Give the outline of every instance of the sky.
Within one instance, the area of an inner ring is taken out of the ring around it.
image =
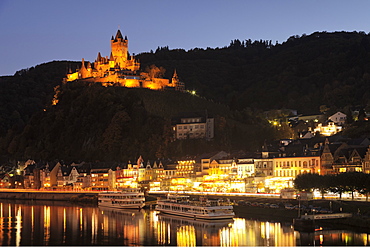
[[[82,58],[89,61],[94,61],[99,51],[104,56],[110,56],[110,38],[120,29],[123,35],[128,37],[130,54],[155,51],[157,47],[167,46],[171,49],[181,48],[187,50],[195,48],[212,48],[228,46],[232,40],[272,40],[273,44],[277,42],[282,43],[294,35],[310,34],[317,31],[333,32],[338,31],[363,31],[368,34],[370,30],[370,0],[347,1],[341,0],[131,0],[8,0],[0,0],[0,76],[12,75],[17,71],[55,60],[81,61]]]

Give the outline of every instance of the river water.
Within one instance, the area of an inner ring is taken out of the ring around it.
[[[326,230],[307,233],[295,231],[290,223],[284,223],[253,220],[236,217],[232,220],[209,223],[168,216],[162,216],[153,210],[116,210],[91,206],[82,206],[65,202],[27,201],[4,201],[0,202],[0,244],[9,246],[44,245],[65,245],[69,246],[84,245],[162,246],[292,246],[311,245],[332,246],[357,245],[361,246],[370,245],[370,234],[345,230]]]

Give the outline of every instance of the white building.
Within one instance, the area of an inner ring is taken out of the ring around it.
[[[330,120],[336,124],[339,125],[344,125],[346,121],[346,114],[345,114],[341,112],[338,112],[334,114],[328,118]]]

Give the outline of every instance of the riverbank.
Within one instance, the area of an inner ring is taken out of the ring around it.
[[[37,200],[60,201],[80,202],[93,203],[97,203],[97,192],[86,192],[64,191],[41,191],[19,190],[16,191],[12,190],[2,190],[0,193],[0,199],[23,200]]]
[[[331,220],[321,220],[316,222],[319,226],[334,228],[350,228],[350,229],[364,232],[370,232],[370,202],[356,201],[319,200],[311,200],[301,201],[284,199],[262,198],[249,198],[247,199],[237,201],[234,209],[236,216],[246,218],[258,220],[265,220],[271,222],[281,222],[292,223],[294,218],[298,218],[299,214],[314,214],[311,209],[313,208],[318,211],[316,214],[322,209],[322,211],[330,211],[334,213],[350,213],[354,216],[347,218]],[[274,208],[268,207],[272,204],[277,205],[279,208]],[[303,209],[298,213],[299,203]]]

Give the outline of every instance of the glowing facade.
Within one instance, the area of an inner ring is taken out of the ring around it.
[[[93,82],[98,82],[105,86],[109,86],[113,85],[127,87],[139,87],[160,90],[166,88],[172,88],[180,91],[184,90],[184,84],[179,81],[176,71],[174,73],[172,79],[168,79],[160,78],[158,71],[160,69],[152,66],[149,72],[144,72],[140,71],[140,64],[134,56],[128,56],[128,41],[127,37],[123,37],[120,30],[118,30],[116,36],[111,38],[111,52],[109,57],[102,57],[99,51],[94,63],[87,62],[86,64],[83,58],[81,67],[75,72],[70,71],[67,75],[66,81],[69,82],[77,80],[83,80]]]

